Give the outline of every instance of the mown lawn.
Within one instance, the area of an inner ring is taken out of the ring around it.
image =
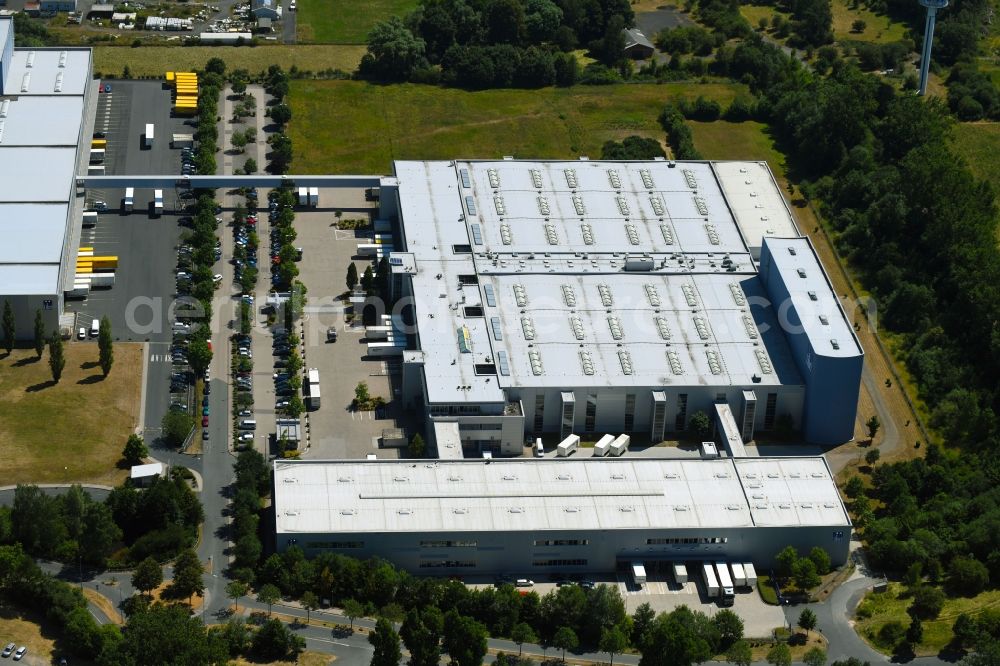
[[[137,48],[100,46],[94,48],[94,71],[109,77],[119,77],[127,65],[132,76],[164,76],[166,71],[183,71],[203,68],[210,58],[218,57],[226,61],[228,69],[244,68],[254,74],[264,71],[272,64],[277,64],[288,70],[293,64],[301,70],[320,71],[331,69],[339,69],[350,72],[356,69],[365,50],[364,46],[265,45],[255,46],[198,46],[194,47],[172,46],[153,46]]]
[[[976,177],[991,182],[995,195],[1000,196],[1000,173],[997,169],[997,156],[1000,152],[1000,123],[994,122],[982,122],[978,123],[956,123],[954,128],[952,144],[955,151],[965,159],[973,173]]]
[[[603,142],[636,134],[663,140],[665,136],[656,119],[664,103],[673,97],[705,95],[726,106],[744,87],[730,83],[591,86],[534,90],[494,90],[475,92],[410,84],[382,86],[353,81],[294,80],[289,100],[294,114],[290,128],[295,154],[291,171],[301,173],[390,173],[392,159],[499,158],[507,154],[522,158],[559,159],[585,155],[598,158]]]
[[[861,636],[874,647],[888,654],[891,653],[891,647],[880,644],[878,634],[881,628],[890,621],[900,622],[904,628],[909,626],[910,619],[906,611],[911,602],[910,598],[904,594],[906,589],[899,583],[890,583],[888,591],[880,594],[869,593],[859,606],[856,615],[856,629]],[[919,656],[936,654],[953,640],[952,626],[959,614],[964,613],[973,616],[987,608],[1000,606],[1000,590],[989,590],[975,597],[948,597],[938,618],[923,621],[924,639],[914,652]]]
[[[119,343],[114,346],[115,363],[108,378],[101,380],[101,369],[97,366],[98,348],[95,343],[68,342],[64,345],[66,362],[60,383],[52,384],[47,352],[36,362],[34,350],[15,349],[10,356],[0,355],[0,454],[3,460],[3,483],[62,483],[68,481],[86,481],[110,485],[118,484],[127,473],[116,466],[126,439],[138,424],[142,365],[142,345]]]
[[[376,23],[394,16],[404,17],[415,9],[418,4],[417,0],[364,0],[360,2],[349,2],[345,0],[301,0],[297,9],[296,38],[300,42],[343,44],[364,44],[369,32]]]
[[[906,38],[907,32],[907,26],[900,22],[895,22],[885,15],[877,15],[860,4],[854,10],[850,6],[850,0],[832,0],[833,27],[835,40],[840,41],[862,41],[880,44],[894,42]],[[859,19],[866,21],[866,29],[860,33],[852,32],[851,27],[854,21]]]
[[[695,146],[704,158],[722,160],[747,160],[766,161],[778,179],[783,179],[785,172],[785,157],[777,150],[765,124],[751,121],[735,123],[720,120],[713,122],[687,121],[693,132]]]

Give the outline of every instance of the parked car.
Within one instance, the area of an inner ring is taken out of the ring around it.
[[[87,329],[84,327],[80,327],[78,331],[78,339],[82,340],[87,338]]]
[[[207,416],[203,416],[202,423],[202,427],[208,427],[209,423],[209,417]]]
[[[16,647],[14,643],[8,643],[4,648],[2,652],[1,656],[5,658],[10,657]]]
[[[13,656],[13,661],[19,661],[23,659],[27,652],[28,648],[22,645],[15,652]]]

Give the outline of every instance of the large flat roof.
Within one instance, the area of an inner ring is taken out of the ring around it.
[[[612,386],[798,384],[802,382],[772,309],[760,304],[767,296],[711,163],[560,161],[395,162],[406,248],[403,270],[411,275],[421,351],[406,354],[408,361],[423,361],[429,403],[503,402],[505,388]],[[630,270],[637,258],[648,263],[642,270]],[[776,189],[773,178],[761,184]]]
[[[756,255],[766,236],[791,237],[800,235],[797,226],[775,181],[772,173],[765,162],[712,162],[713,167],[730,208],[747,244]]]
[[[62,242],[64,237],[68,208],[66,203],[40,204],[8,204],[0,203],[0,237],[4,238],[0,246],[0,264],[60,263],[62,251]]]
[[[463,532],[715,528],[850,525],[827,465],[821,457],[767,459],[665,460],[652,458],[423,461],[274,461],[276,523],[278,533]]]

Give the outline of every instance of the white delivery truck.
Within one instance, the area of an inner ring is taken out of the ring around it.
[[[320,384],[318,383],[310,383],[308,387],[307,406],[312,410],[320,409],[321,403],[321,399]]]
[[[145,126],[145,132],[143,138],[143,146],[146,148],[151,148],[153,144],[154,138],[154,125],[151,123],[147,123]]]
[[[98,213],[95,211],[83,211],[82,221],[83,227],[96,227],[98,223]]]
[[[757,585],[757,576],[753,563],[747,562],[743,564],[744,573],[746,578],[746,585],[753,590]]]
[[[679,585],[685,585],[688,581],[688,573],[685,565],[680,563],[674,563],[672,568],[675,582]]]
[[[95,176],[102,176],[106,173],[104,165],[96,165],[92,164],[88,166],[88,175]]]
[[[308,191],[308,201],[310,207],[318,207],[319,201],[319,192],[318,187],[310,187]]]
[[[300,206],[304,206],[308,205],[309,199],[309,189],[306,187],[298,187],[298,203]]]
[[[709,598],[714,598],[719,596],[719,584],[716,577],[714,566],[710,563],[702,563],[702,575],[705,586],[706,594]]]
[[[630,566],[633,583],[638,587],[641,588],[644,583],[646,583],[647,578],[644,566],[642,562],[632,562]]]
[[[132,211],[134,206],[134,187],[127,187],[125,191],[124,204],[124,210],[128,212]]]
[[[731,570],[733,583],[735,588],[742,588],[746,587],[746,578],[744,569],[742,563],[735,562],[730,564],[730,568]]]
[[[593,457],[603,457],[609,453],[612,442],[616,439],[612,434],[605,434],[595,445],[593,451]]]
[[[188,134],[176,133],[172,135],[172,144],[174,148],[194,148],[194,139],[193,134]]]
[[[557,445],[557,455],[560,457],[567,457],[579,448],[580,439],[579,435],[571,434]]]
[[[630,442],[630,436],[626,434],[621,434],[610,444],[610,455],[617,457],[621,456],[628,450]]]
[[[715,565],[720,591],[720,606],[733,606],[735,597],[735,591],[732,579],[730,575],[728,567],[725,562],[717,562]]]
[[[158,216],[162,215],[164,207],[163,202],[163,190],[157,188],[154,192],[154,214]]]
[[[103,164],[105,160],[105,149],[91,149],[90,154],[89,160],[90,164]]]

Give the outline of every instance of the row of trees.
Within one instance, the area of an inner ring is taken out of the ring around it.
[[[280,130],[267,138],[270,149],[268,171],[273,174],[283,174],[288,172],[293,156],[291,139],[284,130],[284,126],[291,118],[291,110],[283,102],[289,92],[290,77],[279,65],[270,65],[263,80],[265,90],[276,102],[269,111],[272,120],[279,125]]]
[[[258,565],[263,549],[259,534],[261,503],[261,498],[270,491],[270,472],[263,455],[251,448],[240,452],[234,464],[235,479],[232,503],[232,521],[231,526],[234,558],[231,572],[233,577],[244,583],[252,583],[256,577],[255,571]]]
[[[54,382],[59,383],[65,364],[64,343],[57,329],[47,337],[41,310],[36,310],[33,331],[33,347],[36,353],[36,358],[40,359],[47,345],[50,351],[49,364]],[[113,365],[114,355],[110,321],[105,315],[99,322],[99,334],[98,338],[99,358],[98,364],[102,371],[104,377],[108,377]],[[8,355],[13,351],[16,334],[16,320],[9,300],[5,299],[2,316],[2,344]]]

